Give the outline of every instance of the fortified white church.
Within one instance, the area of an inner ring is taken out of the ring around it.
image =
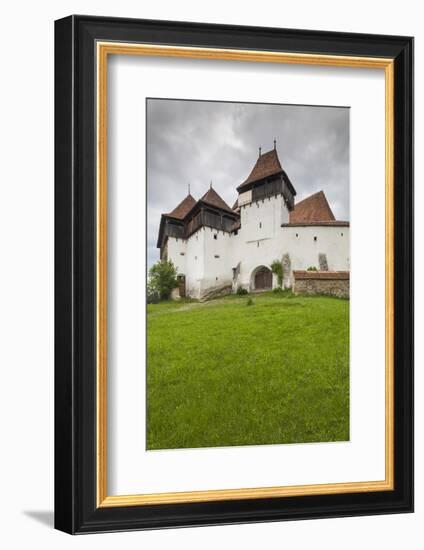
[[[284,287],[291,287],[293,283],[293,270],[303,270],[314,267],[322,271],[349,271],[349,221],[336,221],[323,190],[295,204],[296,191],[288,176],[281,166],[274,141],[274,149],[259,156],[249,176],[237,188],[238,198],[233,207],[229,207],[212,187],[197,201],[189,194],[169,214],[162,214],[157,245],[162,259],[172,260],[179,274],[180,286],[175,295],[199,298],[218,293],[236,292],[239,286],[251,291],[275,288],[278,280],[269,267],[274,260],[282,260],[284,269]]]

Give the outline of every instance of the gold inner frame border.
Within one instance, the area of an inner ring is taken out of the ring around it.
[[[97,384],[96,437],[97,507],[111,507],[234,500],[368,492],[394,490],[394,134],[394,60],[390,58],[381,58],[225,49],[97,41],[96,46],[97,76],[96,98],[97,102],[97,174],[96,178],[97,198],[96,214],[97,250],[96,258],[97,290],[96,380]],[[182,492],[119,495],[109,496],[107,490],[107,244],[107,64],[109,55],[128,55],[223,60],[246,62],[255,62],[380,69],[385,70],[385,287],[385,480],[372,481],[285,486],[225,489]]]

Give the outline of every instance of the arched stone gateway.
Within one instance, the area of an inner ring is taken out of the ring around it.
[[[265,266],[258,266],[253,272],[251,278],[251,290],[272,290],[272,273],[270,269]]]

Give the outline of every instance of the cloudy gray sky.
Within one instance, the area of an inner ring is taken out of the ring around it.
[[[160,257],[156,244],[161,213],[169,212],[187,195],[188,183],[195,199],[199,199],[207,190],[212,179],[214,188],[231,207],[237,197],[236,188],[248,175],[257,159],[259,145],[263,153],[271,149],[275,137],[280,161],[297,191],[296,202],[319,190],[324,191],[337,219],[349,220],[349,108],[191,101],[147,99],[147,189],[148,211],[148,265],[152,265]]]

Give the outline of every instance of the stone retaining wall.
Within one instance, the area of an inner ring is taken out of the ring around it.
[[[294,270],[293,273],[294,279],[293,292],[296,294],[322,294],[339,297],[340,298],[349,298],[349,280],[350,276],[348,271],[314,271]]]
[[[203,302],[219,298],[231,294],[232,290],[232,284],[224,284],[219,286],[218,286],[207,289],[201,293],[200,301]]]

